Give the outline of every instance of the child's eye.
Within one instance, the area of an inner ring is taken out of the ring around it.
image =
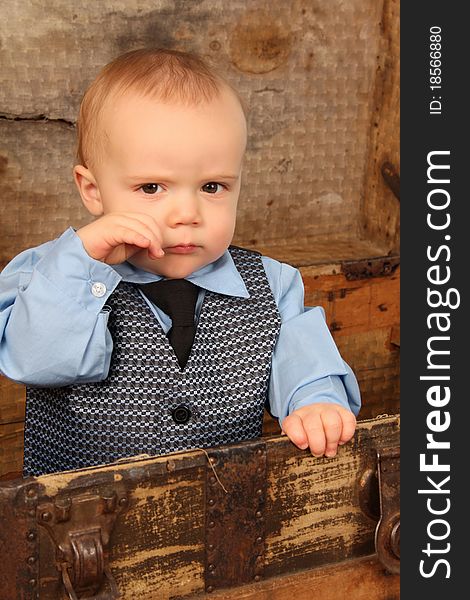
[[[157,193],[159,187],[161,187],[159,184],[155,183],[149,183],[141,186],[140,189],[146,194],[153,194]]]
[[[226,189],[224,185],[216,182],[210,182],[208,183],[203,185],[202,188],[203,191],[208,193],[213,194],[217,193],[218,191],[217,187],[220,186],[221,190]]]

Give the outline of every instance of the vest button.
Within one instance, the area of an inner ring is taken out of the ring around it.
[[[183,424],[188,422],[191,417],[191,411],[187,406],[183,405],[178,405],[172,412],[172,417],[174,421],[178,424]]]

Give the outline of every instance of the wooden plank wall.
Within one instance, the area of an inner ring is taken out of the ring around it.
[[[400,148],[399,141],[400,119],[400,36],[399,21],[400,5],[399,0],[385,0],[380,21],[381,31],[374,96],[372,107],[368,157],[365,181],[365,191],[362,210],[363,226],[362,236],[382,239],[395,252],[399,251],[400,217],[399,199],[386,183],[382,174],[383,167],[388,163],[399,178],[400,170]]]

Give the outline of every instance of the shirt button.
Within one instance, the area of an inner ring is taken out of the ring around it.
[[[172,417],[174,421],[178,424],[183,424],[188,422],[191,417],[191,411],[187,406],[183,405],[178,405],[172,412]]]
[[[100,298],[103,297],[106,293],[107,290],[105,284],[104,284],[100,282],[95,282],[92,286],[91,291],[94,297]]]

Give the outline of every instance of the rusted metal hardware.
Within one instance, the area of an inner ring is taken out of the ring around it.
[[[398,574],[400,570],[400,505],[399,501],[400,487],[400,448],[391,448],[382,450],[377,453],[378,473],[380,500],[380,517],[375,534],[375,546],[378,557],[383,566],[392,574]]]
[[[400,258],[397,254],[392,256],[370,258],[365,260],[343,261],[341,267],[346,279],[350,281],[375,277],[380,277],[392,274],[400,263]]]
[[[8,538],[8,545],[9,551],[16,559],[19,564],[18,572],[16,577],[10,578],[10,572],[5,576],[2,570],[5,566],[3,561],[0,567],[2,573],[0,587],[0,597],[7,599],[20,597],[26,600],[35,600],[40,597],[39,582],[39,533],[36,520],[36,511],[41,490],[41,486],[36,483],[33,478],[23,479],[19,487],[15,500],[11,507],[12,511],[6,510],[0,511],[0,516],[6,518],[5,522],[0,518],[0,529],[4,528],[11,532]],[[14,523],[14,527],[10,527],[10,523]]]
[[[115,489],[99,494],[87,493],[75,496],[67,495],[58,496],[53,500],[42,503],[37,507],[36,514],[38,524],[46,529],[56,548],[56,565],[61,575],[64,588],[70,600],[76,600],[84,594],[90,600],[94,598],[102,600],[112,600],[120,596],[113,576],[109,568],[107,553],[110,537],[116,518],[128,505],[128,497],[123,493],[118,493]]]
[[[265,555],[265,511],[266,489],[266,444],[261,440],[231,447],[212,449],[208,451],[210,463],[207,467],[206,488],[206,526],[205,589],[209,593],[220,587],[228,587],[261,580],[263,575]]]
[[[374,521],[378,521],[380,517],[380,508],[379,487],[376,463],[373,466],[366,469],[359,480],[359,502],[361,509],[368,517]]]
[[[375,532],[375,547],[378,558],[387,571],[393,574],[398,574],[400,570],[400,506],[399,502],[400,488],[400,447],[396,447],[376,451],[376,464],[367,468],[363,473],[359,481],[359,503],[363,512],[374,521],[378,521]]]
[[[381,171],[382,177],[389,188],[394,194],[398,201],[400,201],[400,176],[394,166],[389,162],[385,162],[382,164]]]

